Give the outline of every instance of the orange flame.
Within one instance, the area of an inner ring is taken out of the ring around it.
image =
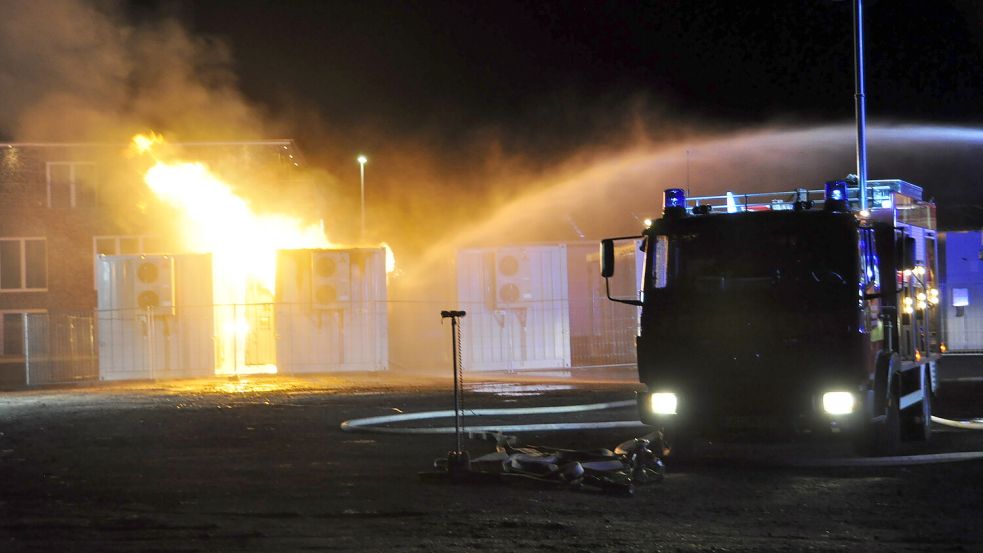
[[[132,150],[138,154],[144,154],[150,152],[154,145],[163,144],[164,140],[162,135],[161,135],[152,131],[146,134],[138,134],[133,137],[131,144]]]
[[[326,248],[332,246],[319,224],[306,224],[298,218],[282,214],[257,214],[245,199],[237,195],[229,184],[202,163],[181,161],[172,162],[160,159],[152,149],[165,142],[159,134],[134,136],[132,147],[136,152],[152,156],[156,163],[144,174],[144,182],[162,201],[177,208],[180,219],[176,227],[181,229],[183,249],[191,252],[212,254],[212,284],[217,355],[216,374],[238,374],[276,372],[275,359],[269,358],[244,365],[240,362],[248,358],[245,348],[254,329],[249,315],[257,310],[242,309],[243,305],[270,304],[274,299],[277,251],[283,249]]]
[[[274,289],[276,252],[281,249],[322,248],[331,246],[319,225],[302,223],[298,218],[277,214],[256,214],[246,200],[236,195],[230,187],[202,163],[168,163],[159,161],[145,173],[144,181],[159,198],[179,209],[183,217],[182,226],[185,246],[192,251],[213,253],[216,265],[221,265],[224,272],[234,279],[237,275],[260,285],[272,295]]]
[[[144,182],[158,198],[177,209],[180,219],[175,226],[181,230],[184,251],[212,254],[213,302],[218,306],[215,311],[215,331],[219,374],[239,374],[261,372],[276,372],[276,366],[271,363],[240,366],[238,361],[248,357],[243,349],[254,331],[249,316],[250,310],[227,307],[270,303],[274,300],[277,250],[289,249],[328,248],[333,246],[326,236],[321,225],[308,223],[288,214],[257,214],[247,200],[237,195],[232,187],[203,163],[163,160],[155,148],[165,143],[163,136],[152,133],[135,135],[130,148],[138,154],[151,156],[156,162],[144,175]],[[386,269],[389,274],[395,269],[395,258],[388,244],[380,244],[386,251]]]

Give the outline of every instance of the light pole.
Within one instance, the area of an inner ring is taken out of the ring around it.
[[[853,10],[854,24],[855,100],[855,108],[857,131],[857,142],[856,146],[857,160],[858,193],[860,202],[859,209],[864,212],[868,209],[867,190],[867,163],[866,130],[865,87],[864,62],[863,13],[863,0],[854,0]]]
[[[357,160],[360,166],[360,241],[364,241],[365,237],[365,165],[369,159],[364,155],[358,155]]]

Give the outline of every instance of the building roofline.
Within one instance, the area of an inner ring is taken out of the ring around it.
[[[275,138],[273,139],[243,140],[223,141],[202,141],[170,142],[166,144],[172,146],[198,148],[221,147],[278,147],[290,153],[291,162],[297,167],[304,162],[304,156],[292,138]],[[0,149],[31,148],[126,148],[130,143],[100,142],[0,142]]]
[[[262,139],[260,140],[230,141],[201,141],[179,142],[170,142],[169,144],[181,146],[295,146],[293,139]],[[0,142],[0,147],[114,147],[124,147],[129,143],[101,142],[82,142],[78,143],[66,142]]]

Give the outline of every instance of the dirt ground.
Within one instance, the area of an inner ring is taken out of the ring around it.
[[[450,408],[449,383],[321,377],[302,379],[268,378],[0,393],[0,551],[163,551],[588,551],[983,551],[983,527],[979,523],[983,499],[983,461],[881,468],[795,468],[782,459],[832,458],[847,454],[846,445],[805,442],[790,444],[716,444],[691,463],[672,464],[665,481],[639,488],[634,497],[539,487],[531,484],[457,485],[426,482],[417,476],[454,446],[452,437],[342,433],[338,424],[350,418]],[[568,389],[560,385],[531,396],[513,395],[530,389],[511,386],[471,387],[465,397],[468,407],[542,406],[622,400],[633,396],[630,384],[593,385]],[[522,442],[579,448],[611,447],[644,431],[626,428],[521,435]],[[961,383],[936,404],[937,411],[965,415],[981,404],[979,383]],[[938,430],[928,452],[983,450],[983,433]],[[635,417],[631,409],[566,417],[562,420],[623,420]],[[493,450],[490,441],[468,441],[464,446],[476,456]]]

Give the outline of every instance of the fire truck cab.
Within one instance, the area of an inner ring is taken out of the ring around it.
[[[894,452],[902,440],[925,441],[931,434],[931,397],[937,389],[935,366],[941,352],[935,205],[922,199],[922,188],[901,180],[868,181],[868,210],[859,210],[858,190],[845,180],[826,182],[826,189],[686,198],[681,189],[666,190],[663,216],[646,227],[640,237],[609,238],[601,241],[601,275],[606,279],[613,275],[615,241],[640,239],[645,256],[643,287],[635,298],[611,298],[641,307],[637,345],[638,373],[647,390],[637,395],[641,421],[663,429],[668,441],[746,430],[806,433],[847,433],[864,452],[883,454]]]

